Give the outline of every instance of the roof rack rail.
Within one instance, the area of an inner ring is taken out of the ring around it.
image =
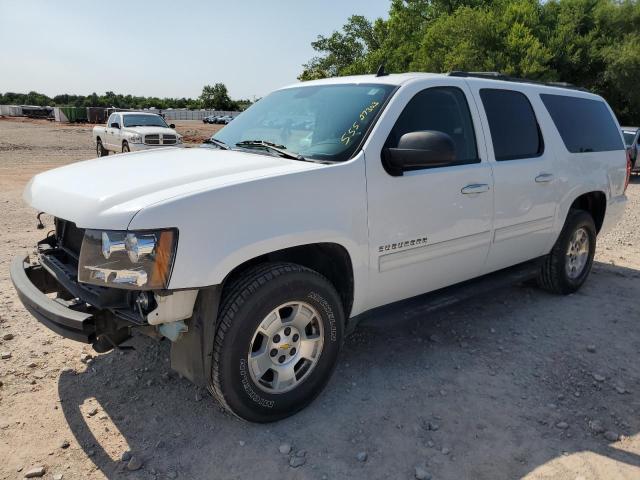
[[[490,79],[513,82],[520,83],[529,83],[539,85],[549,86],[577,90],[586,92],[590,92],[588,89],[565,82],[545,82],[524,78],[514,77],[498,72],[477,72],[453,71],[448,73],[449,76],[462,77],[468,77]]]

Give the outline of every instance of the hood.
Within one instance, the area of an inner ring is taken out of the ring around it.
[[[133,216],[141,209],[156,203],[210,189],[223,188],[268,177],[324,167],[318,164],[253,153],[200,148],[168,148],[164,149],[115,155],[71,164],[36,175],[28,184],[24,193],[24,200],[35,209],[74,222],[80,228],[126,229]]]
[[[124,127],[122,132],[131,133],[135,133],[143,135],[154,134],[176,134],[175,130],[167,127],[149,126],[137,126],[135,127]]]

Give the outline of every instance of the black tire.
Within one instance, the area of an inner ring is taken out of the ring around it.
[[[591,270],[596,247],[596,230],[594,220],[588,212],[581,210],[570,210],[560,235],[550,253],[544,259],[538,277],[538,285],[549,292],[566,295],[577,291],[586,280]],[[570,277],[567,271],[566,266],[569,261],[567,253],[572,236],[579,229],[585,229],[589,240],[587,262],[575,278]]]
[[[296,264],[286,263],[267,263],[250,269],[224,288],[218,318],[218,323],[215,339],[209,389],[218,402],[231,413],[245,420],[262,423],[274,421],[290,416],[307,406],[324,388],[334,370],[343,339],[344,315],[340,298],[333,285],[325,278],[316,272]],[[269,393],[259,386],[249,373],[247,361],[252,341],[259,325],[271,311],[286,303],[295,301],[305,302],[318,312],[318,320],[322,322],[324,344],[313,368],[293,389],[282,393]]]
[[[99,157],[107,156],[109,152],[107,151],[109,150],[104,149],[103,145],[100,139],[97,139],[96,146],[96,150],[98,158]]]
[[[124,141],[122,145],[122,153],[125,153],[130,152],[130,148],[129,147],[128,142]]]

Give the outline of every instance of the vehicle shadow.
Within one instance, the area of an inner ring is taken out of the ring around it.
[[[640,432],[640,372],[637,368],[637,355],[640,350],[640,306],[640,271],[596,262],[593,275],[581,291],[566,297],[552,296],[529,286],[518,286],[434,312],[422,313],[419,305],[371,318],[348,338],[335,373],[327,388],[311,406],[288,420],[266,425],[249,424],[224,413],[207,394],[169,371],[168,344],[136,336],[130,343],[136,350],[111,352],[94,358],[83,372],[64,372],[58,381],[62,409],[76,440],[102,474],[108,478],[413,478],[415,465],[423,464],[435,478],[521,478],[574,453],[589,453],[613,465],[616,479],[640,476],[640,455],[605,438],[604,430],[632,437]],[[129,471],[119,456],[129,448],[144,464],[138,471]],[[306,459],[305,465],[293,469],[288,462],[298,451]],[[291,455],[279,453],[283,442],[294,446]],[[369,454],[365,463],[355,458],[362,450]]]

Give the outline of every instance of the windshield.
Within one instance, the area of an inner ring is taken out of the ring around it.
[[[623,133],[625,144],[628,147],[630,147],[633,143],[635,136],[635,132],[633,132],[623,131]]]
[[[274,92],[259,101],[218,132],[212,138],[225,143],[230,149],[242,148],[241,142],[258,141],[267,142],[280,147],[291,153],[300,155],[306,159],[314,159],[326,161],[343,161],[349,159],[395,87],[391,85],[369,84],[343,84],[300,87],[285,89]]]
[[[148,126],[167,127],[167,125],[163,118],[157,115],[145,115],[127,114],[123,116],[123,122],[125,127],[144,126]]]

